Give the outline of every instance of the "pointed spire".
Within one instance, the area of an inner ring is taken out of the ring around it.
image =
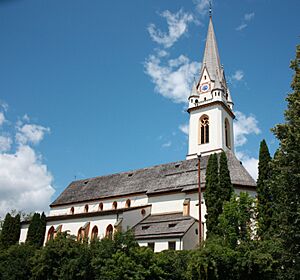
[[[221,67],[217,43],[214,31],[211,13],[210,11],[210,16],[208,30],[205,49],[204,54],[202,68],[206,67],[209,74],[212,80],[216,80],[216,73],[220,73],[221,69]]]
[[[191,93],[190,92],[190,96],[198,96],[199,94],[197,90],[197,85],[195,79],[194,81]]]

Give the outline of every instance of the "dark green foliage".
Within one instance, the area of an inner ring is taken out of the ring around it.
[[[30,223],[27,234],[26,243],[33,245],[37,247],[41,247],[43,244],[45,234],[46,224],[46,217],[44,213],[43,212],[41,216],[39,213],[34,213],[34,214],[30,222]]]
[[[235,248],[238,244],[238,243],[250,241],[252,231],[251,226],[251,220],[253,220],[255,211],[254,206],[254,200],[246,193],[240,193],[240,196],[233,195],[230,201],[225,203],[223,213],[219,216],[220,230],[220,235],[224,240],[225,244],[231,247],[231,248]]]
[[[30,260],[32,256],[33,256],[35,252],[35,248],[29,245],[22,244],[20,245],[14,245],[10,247],[6,250],[0,251],[0,279],[13,280],[26,280],[30,278],[31,274],[31,265]]]
[[[14,217],[13,217],[8,213],[5,218],[0,236],[0,246],[3,248],[7,248],[12,245],[18,243],[20,234],[20,215],[18,214]]]
[[[272,218],[272,212],[273,208],[272,201],[272,197],[269,183],[268,183],[271,176],[271,164],[270,166],[271,158],[270,153],[265,140],[262,140],[260,144],[259,156],[258,173],[257,187],[257,191],[258,205],[257,203],[258,211],[258,218],[257,216],[258,224],[258,235],[261,239],[267,236],[270,229]]]
[[[228,170],[227,158],[226,153],[223,151],[220,156],[219,163],[220,166],[219,171],[219,181],[221,194],[220,199],[224,201],[222,202],[229,201],[234,191],[231,181],[229,169]]]
[[[221,192],[219,183],[218,164],[218,159],[216,154],[212,154],[209,158],[206,170],[206,183],[205,187],[206,187],[204,195],[207,211],[206,219],[207,231],[208,236],[212,234],[216,234],[218,227],[218,216],[222,211],[222,207],[223,203],[219,196]]]
[[[274,237],[279,237],[283,240],[286,253],[284,257],[283,272],[285,279],[300,279],[300,163],[300,74],[300,44],[296,51],[296,59],[292,61],[290,66],[294,71],[294,76],[291,84],[292,92],[287,97],[288,107],[285,113],[285,123],[278,125],[272,130],[280,142],[280,146],[272,163],[272,177],[270,181],[270,187],[272,188],[274,200],[274,216],[272,224],[273,229],[272,233]]]

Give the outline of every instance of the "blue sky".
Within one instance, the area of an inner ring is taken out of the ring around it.
[[[12,208],[27,211],[47,209],[50,202],[73,180],[128,170],[184,159],[187,151],[187,135],[183,132],[188,122],[185,99],[189,93],[191,81],[198,73],[203,54],[208,21],[208,0],[139,1],[57,0],[0,0],[0,98],[1,102],[0,127],[0,215]],[[296,46],[299,42],[300,30],[297,21],[300,4],[298,0],[281,1],[277,0],[214,0],[213,5],[213,19],[221,60],[224,66],[238,118],[236,126],[237,155],[243,160],[246,167],[254,174],[257,161],[259,142],[265,137],[273,154],[278,144],[269,130],[277,123],[283,121],[283,112],[286,106],[284,99],[290,88],[292,73],[289,69],[289,62],[294,56]]]

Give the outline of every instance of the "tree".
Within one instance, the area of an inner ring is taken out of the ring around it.
[[[273,131],[280,142],[280,146],[272,163],[272,170],[274,170],[270,184],[274,194],[274,217],[272,221],[272,225],[273,229],[272,234],[279,237],[283,240],[286,251],[283,261],[284,261],[282,270],[286,279],[300,279],[300,188],[300,99],[300,45],[298,45],[296,51],[296,58],[291,62],[290,67],[295,73],[291,85],[292,91],[286,98],[288,104],[285,113],[285,123],[276,125]]]
[[[220,161],[219,159],[220,164],[219,173],[219,180],[221,195],[220,199],[224,202],[227,201],[229,201],[234,191],[231,181],[230,174],[228,167],[227,158],[226,153],[223,151],[220,156]]]
[[[271,225],[272,217],[272,209],[273,211],[272,203],[272,199],[270,187],[268,181],[271,176],[271,168],[270,166],[271,158],[268,147],[265,140],[262,140],[260,144],[259,156],[258,171],[257,189],[258,207],[258,235],[262,238],[267,235]]]
[[[39,213],[34,213],[34,214],[30,222],[30,223],[27,234],[26,243],[33,245],[37,247],[41,247],[43,245],[45,233],[46,225],[46,217],[44,213],[43,212],[41,216]]]
[[[222,208],[223,202],[221,201],[219,196],[221,192],[220,190],[218,170],[218,159],[216,154],[212,154],[209,158],[206,170],[206,178],[205,191],[204,195],[207,211],[206,219],[207,231],[207,235],[215,234],[217,233],[218,217],[221,212],[222,212]]]
[[[18,214],[14,217],[13,217],[8,213],[5,218],[3,223],[2,230],[0,236],[0,243],[1,247],[6,248],[17,243],[18,243],[20,235],[20,228],[21,230],[20,223],[20,215]]]

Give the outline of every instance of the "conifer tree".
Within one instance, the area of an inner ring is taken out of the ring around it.
[[[270,164],[271,158],[268,147],[265,140],[262,140],[260,144],[259,156],[258,171],[257,189],[258,207],[258,235],[262,238],[266,236],[271,224],[272,212],[272,206],[270,188],[268,181],[271,175],[271,171]]]
[[[10,247],[10,246],[15,244],[18,243],[20,235],[20,216],[19,214],[14,217],[11,216],[11,214],[7,213],[3,224],[1,233],[0,238],[0,243],[1,247],[6,248]]]
[[[41,247],[43,244],[45,232],[46,222],[46,218],[43,212],[41,216],[39,213],[35,213],[33,216],[29,226],[26,241],[27,244],[33,245],[37,247]]]
[[[206,170],[206,178],[205,191],[204,195],[207,211],[206,219],[207,231],[208,236],[211,234],[217,234],[218,217],[222,210],[222,202],[219,196],[221,192],[220,190],[218,170],[218,159],[216,154],[212,154],[209,158]]]
[[[219,166],[220,164],[219,173],[219,181],[221,193],[221,197],[220,198],[223,202],[224,203],[225,201],[229,201],[234,191],[231,181],[230,174],[228,167],[227,158],[226,153],[223,151],[220,156]]]
[[[296,59],[292,61],[290,66],[295,72],[291,86],[293,91],[287,96],[288,107],[285,113],[285,123],[278,125],[272,130],[280,142],[280,146],[273,161],[272,168],[272,176],[271,183],[274,199],[274,218],[272,221],[273,229],[272,233],[281,238],[287,251],[282,268],[284,274],[286,279],[300,279],[300,188],[300,100],[300,44],[296,51]]]

